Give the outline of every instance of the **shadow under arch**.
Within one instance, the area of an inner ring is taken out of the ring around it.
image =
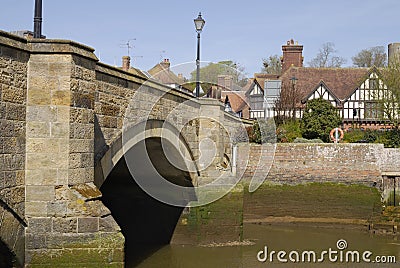
[[[125,238],[125,257],[126,267],[132,267],[138,264],[160,247],[169,243],[172,237],[175,227],[184,208],[189,202],[196,199],[193,183],[193,174],[181,169],[170,163],[170,156],[174,156],[174,161],[185,163],[184,157],[171,141],[157,134],[154,127],[159,126],[159,122],[153,122],[150,126],[148,135],[137,134],[132,136],[135,140],[113,166],[100,188],[103,195],[102,201],[110,210],[114,218],[119,225]],[[134,177],[140,176],[150,183],[156,173],[169,182],[193,190],[172,193],[171,198],[179,199],[180,206],[174,206],[163,203],[150,196],[139,186]],[[147,158],[143,156],[148,156],[154,169],[142,162]],[[168,150],[168,158],[164,152]]]
[[[3,268],[12,267],[18,267],[20,266],[17,261],[16,257],[3,241],[0,238],[0,267],[5,267]]]

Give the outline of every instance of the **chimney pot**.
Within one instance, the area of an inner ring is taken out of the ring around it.
[[[164,59],[163,62],[160,63],[163,68],[167,70],[171,69],[170,68],[170,63],[169,59]]]
[[[130,56],[123,56],[122,59],[122,69],[126,71],[128,71],[130,68],[130,58],[131,60]]]
[[[282,69],[282,73],[286,72],[289,68],[293,66],[296,67],[303,67],[303,55],[302,57],[303,46],[298,44],[298,42],[296,42],[292,39],[289,41],[287,41],[287,45],[283,45],[282,47],[283,55],[281,58]]]

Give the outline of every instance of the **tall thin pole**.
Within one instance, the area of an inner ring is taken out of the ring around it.
[[[35,0],[35,4],[34,19],[34,38],[41,38],[42,34],[42,0]]]
[[[200,32],[198,32],[197,37],[197,55],[196,64],[197,68],[196,79],[196,98],[199,98],[200,90]]]
[[[396,177],[393,177],[394,188],[392,189],[394,190],[393,193],[394,199],[393,197],[394,206],[396,206]]]

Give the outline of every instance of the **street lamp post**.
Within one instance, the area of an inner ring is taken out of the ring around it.
[[[199,98],[200,88],[200,34],[205,24],[205,20],[202,17],[201,12],[199,12],[198,18],[194,19],[194,22],[197,34],[197,51],[196,68],[197,66],[196,73],[196,98]]]
[[[42,0],[35,0],[35,4],[34,19],[34,38],[41,38],[42,36]]]

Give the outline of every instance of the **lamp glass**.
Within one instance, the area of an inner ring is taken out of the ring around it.
[[[205,24],[205,20],[202,17],[200,12],[198,16],[195,20],[194,18],[195,27],[197,32],[201,32]]]

